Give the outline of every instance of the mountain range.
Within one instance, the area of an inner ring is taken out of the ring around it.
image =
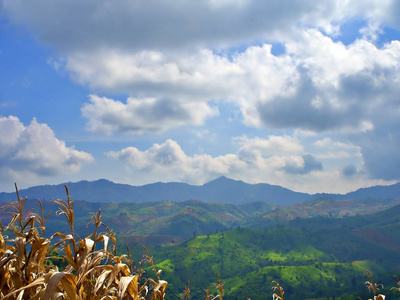
[[[73,199],[91,202],[145,202],[172,201],[179,202],[194,199],[209,202],[237,204],[243,204],[255,202],[263,202],[271,204],[287,206],[309,200],[322,199],[333,199],[338,200],[372,198],[385,200],[400,198],[400,183],[387,186],[377,186],[361,189],[345,194],[330,194],[326,193],[312,194],[298,192],[282,187],[265,183],[249,184],[239,180],[234,180],[223,176],[199,186],[176,182],[164,183],[160,182],[139,186],[115,183],[105,179],[93,181],[83,181],[66,183],[69,189],[70,194]],[[47,200],[56,199],[65,199],[66,195],[63,184],[56,185],[42,185],[20,190],[20,196],[35,199]],[[12,201],[16,200],[15,193],[0,192],[0,202]]]

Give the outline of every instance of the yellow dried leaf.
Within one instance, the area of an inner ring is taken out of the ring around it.
[[[44,285],[46,277],[44,276],[37,278],[36,280],[31,283],[27,285],[17,289],[6,295],[2,298],[3,300],[15,295],[23,290],[25,290],[35,286]]]
[[[48,248],[50,244],[50,240],[44,238],[40,238],[36,236],[35,235],[35,239],[32,245],[31,251],[27,261],[27,269],[28,273],[31,273],[38,266],[40,267],[40,271],[44,270],[45,264],[44,264],[47,251]]]
[[[20,300],[24,298],[21,297],[23,297],[25,290],[22,290],[19,294],[17,298],[16,299],[16,300]]]
[[[130,274],[129,267],[126,265],[121,263],[117,263],[119,264],[116,264],[111,272],[106,285],[107,289],[117,278],[117,275],[121,273],[122,276],[129,276]]]
[[[51,277],[48,282],[46,289],[46,293],[44,297],[45,300],[49,299],[53,299],[54,294],[60,292],[60,289],[68,294],[69,299],[74,299],[78,300],[79,298],[76,294],[76,279],[75,275],[69,273],[61,272],[53,272]]]
[[[167,285],[168,285],[168,282],[163,280],[159,280],[159,281],[156,286],[153,290],[152,299],[164,299],[164,297]]]
[[[62,287],[65,291],[67,294],[69,299],[75,300],[79,300],[81,298],[77,295],[76,290],[76,276],[72,274],[65,274],[62,278],[61,283]]]
[[[108,246],[109,238],[109,237],[105,235],[101,235],[102,239],[103,237],[104,245],[103,250],[106,251]]]
[[[67,244],[64,249],[65,253],[65,255],[70,265],[76,270],[78,269],[78,267],[72,255],[73,255],[72,252],[70,244]]]
[[[138,279],[138,275],[134,275],[136,276],[124,276],[120,278],[119,286],[118,287],[117,298],[118,300],[122,300],[124,296],[126,291],[127,291],[130,296],[135,300],[138,300],[138,288],[137,283]]]
[[[6,244],[4,240],[3,236],[0,232],[0,258],[1,258],[5,255],[6,249]]]
[[[26,242],[25,238],[17,237],[14,242],[16,247],[17,261],[17,266],[19,270],[21,269],[25,260],[26,248]]]
[[[113,270],[106,270],[101,273],[101,274],[97,279],[95,284],[94,293],[94,294],[98,294],[97,293],[102,286],[104,286],[104,282],[107,277],[111,272]]]

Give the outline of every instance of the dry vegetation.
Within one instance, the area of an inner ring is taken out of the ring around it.
[[[7,299],[153,299],[164,299],[167,282],[160,279],[160,271],[154,270],[156,279],[146,278],[143,269],[144,264],[149,264],[153,266],[153,260],[148,251],[138,267],[134,267],[130,255],[117,255],[115,234],[101,221],[101,211],[92,214],[90,222],[94,228],[93,233],[84,238],[80,238],[74,231],[74,202],[70,197],[66,186],[67,200],[53,201],[59,205],[57,214],[66,216],[71,232],[67,234],[57,232],[46,239],[45,234],[45,224],[49,215],[44,216],[42,203],[40,214],[25,209],[26,199],[21,199],[16,186],[18,201],[7,206],[6,213],[10,214],[11,221],[6,226],[0,223],[0,299]],[[58,267],[54,262],[62,257],[62,268]],[[56,251],[61,255],[54,258],[50,255]],[[104,228],[105,233],[99,231]]]

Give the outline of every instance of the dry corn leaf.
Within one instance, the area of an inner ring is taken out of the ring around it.
[[[159,280],[159,281],[156,286],[155,286],[153,290],[152,299],[164,299],[164,297],[167,285],[168,285],[168,282],[163,280]]]
[[[5,255],[6,251],[6,244],[2,234],[0,232],[0,258],[1,258]]]
[[[78,296],[76,292],[77,287],[76,285],[77,281],[76,280],[76,276],[68,273],[64,275],[61,280],[61,284],[64,291],[65,290],[67,294],[69,299],[76,300],[78,300],[82,298]]]
[[[124,276],[120,278],[120,282],[118,287],[117,298],[118,300],[122,300],[124,296],[126,291],[128,292],[129,296],[131,296],[134,300],[138,300],[138,288],[137,283],[138,279],[138,275],[134,275],[136,276]]]
[[[14,214],[16,215],[13,215],[11,220],[7,226],[5,227],[5,231],[10,229],[12,227],[16,220],[19,216],[19,214]]]
[[[17,258],[17,268],[20,269],[21,269],[25,260],[26,252],[26,242],[25,238],[20,237],[16,237],[15,242]]]
[[[78,266],[81,266],[84,262],[88,253],[92,251],[94,245],[94,241],[90,239],[84,239],[79,242],[79,244],[76,257],[78,258],[77,263]]]
[[[17,298],[15,299],[17,300],[21,300],[24,294],[25,290],[22,290],[19,294]]]
[[[2,266],[4,266],[10,261],[13,259],[15,259],[16,256],[14,255],[10,255],[10,256],[2,258],[0,262],[0,269],[4,267]]]
[[[56,292],[58,292],[57,288],[59,283],[59,282],[66,273],[62,272],[52,272],[54,273],[50,273],[51,277],[48,282],[47,286],[46,287],[46,292],[44,298],[45,299],[52,299],[52,295]]]
[[[78,267],[73,257],[73,255],[70,244],[68,243],[64,248],[66,258],[70,265],[76,270],[78,269]]]
[[[122,276],[129,276],[130,274],[129,267],[126,265],[121,263],[117,263],[119,264],[116,264],[111,272],[106,285],[107,288],[114,282],[116,281],[118,274],[120,274],[120,272]]]
[[[61,272],[53,272],[50,279],[49,280],[46,288],[46,292],[44,298],[45,300],[50,299],[52,299],[54,294],[59,292],[60,287],[61,291],[65,291],[68,295],[69,299],[74,299],[78,300],[79,298],[76,293],[76,282],[75,275],[69,273]]]
[[[102,238],[104,242],[104,245],[103,250],[106,251],[107,251],[108,244],[109,240],[109,237],[105,235],[101,235]]]
[[[88,262],[90,263],[88,265],[87,263],[88,269],[85,273],[79,273],[81,274],[79,279],[78,280],[78,284],[80,284],[80,281],[91,273],[96,272],[98,272],[102,270],[110,270],[110,272],[113,268],[113,266],[109,265],[99,265],[101,262],[105,257],[100,255],[101,256],[96,256]]]
[[[45,267],[45,260],[47,251],[50,244],[50,240],[36,236],[35,235],[35,240],[32,244],[31,252],[30,253],[28,257],[27,264],[27,269],[28,273],[32,272],[34,268],[35,265],[39,266],[41,272]]]
[[[41,276],[31,283],[25,286],[23,286],[13,291],[6,295],[2,298],[3,300],[8,298],[22,291],[22,290],[26,290],[33,287],[46,284],[45,283],[46,278],[45,276]]]
[[[273,300],[283,300],[283,298],[279,296],[275,293],[273,295]]]
[[[107,277],[111,272],[113,270],[109,269],[111,270],[106,270],[101,273],[101,274],[97,279],[95,283],[94,294],[97,294],[100,288],[105,286],[104,282]]]

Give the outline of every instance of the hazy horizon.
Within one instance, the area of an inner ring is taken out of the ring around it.
[[[358,188],[341,193],[331,193],[322,191],[315,193],[308,193],[295,190],[289,188],[281,185],[273,185],[267,182],[262,182],[250,183],[240,179],[231,178],[223,175],[212,179],[204,183],[200,184],[191,184],[179,181],[158,181],[150,182],[138,185],[120,182],[111,180],[107,178],[101,178],[89,180],[85,179],[74,181],[67,181],[50,184],[42,183],[44,184],[35,185],[24,187],[22,187],[17,184],[19,190],[27,189],[35,187],[46,186],[46,185],[53,186],[61,185],[65,184],[67,185],[72,183],[87,182],[93,183],[98,181],[105,180],[111,182],[115,184],[126,184],[131,186],[138,187],[160,183],[166,184],[171,183],[181,183],[188,184],[194,186],[202,186],[217,180],[221,178],[226,178],[230,180],[239,181],[252,185],[257,184],[266,184],[274,186],[278,186],[295,192],[304,193],[312,195],[319,194],[335,194],[344,195],[358,190],[364,188],[371,188],[379,186],[391,186],[400,183],[399,181],[393,184],[383,185],[377,185],[367,186],[360,188]],[[0,193],[4,192],[5,193],[11,193],[15,192],[15,185],[13,185],[13,190],[0,190]]]

